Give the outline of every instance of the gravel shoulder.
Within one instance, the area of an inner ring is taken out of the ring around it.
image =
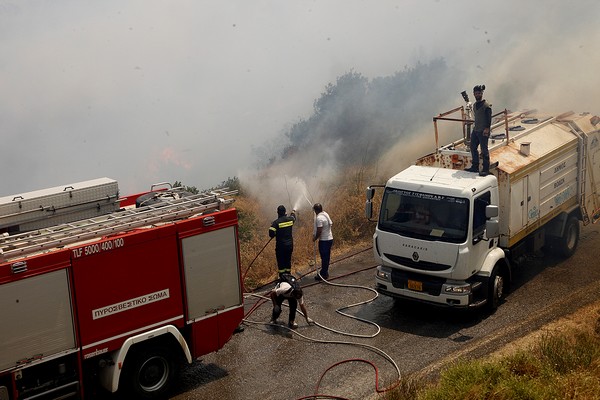
[[[520,350],[524,350],[530,348],[544,336],[562,333],[572,330],[576,330],[590,332],[600,332],[600,300],[584,307],[569,315],[562,317],[557,320],[547,324],[539,329],[509,343],[500,349],[490,354],[489,359],[494,360],[511,355]]]

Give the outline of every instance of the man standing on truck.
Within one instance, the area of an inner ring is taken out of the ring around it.
[[[296,213],[293,209],[289,217],[286,214],[286,208],[281,204],[277,209],[278,217],[271,225],[269,229],[269,235],[271,238],[276,237],[276,246],[275,248],[278,271],[280,277],[285,273],[291,273],[291,260],[293,249],[293,239],[292,230],[294,223],[296,220]]]
[[[492,106],[487,101],[483,99],[483,92],[485,89],[485,85],[476,85],[473,89],[473,93],[476,100],[473,108],[474,120],[474,124],[473,131],[471,135],[470,147],[472,158],[472,165],[465,171],[474,172],[478,172],[480,176],[485,176],[489,174],[490,160],[488,147],[492,118]],[[479,172],[479,156],[478,146],[481,146],[482,168]]]

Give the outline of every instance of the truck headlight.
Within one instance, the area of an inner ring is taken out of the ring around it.
[[[391,268],[387,267],[379,266],[377,270],[377,278],[378,278],[382,280],[391,282]]]

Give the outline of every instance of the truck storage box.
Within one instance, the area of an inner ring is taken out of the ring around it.
[[[108,178],[100,178],[92,180],[15,195],[0,198],[0,231],[15,233],[39,229],[106,214],[113,212],[119,208],[118,197],[118,182]]]

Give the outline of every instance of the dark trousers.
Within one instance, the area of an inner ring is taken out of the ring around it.
[[[472,163],[473,166],[478,168],[479,164],[479,158],[478,145],[481,149],[482,163],[483,171],[489,171],[490,161],[488,145],[489,136],[484,136],[482,131],[473,131],[471,136],[470,147],[471,147]]]
[[[329,275],[328,271],[330,262],[331,250],[333,244],[333,240],[328,240],[324,241],[319,239],[319,244],[318,246],[321,259],[321,269],[320,274],[323,278],[328,279]]]
[[[284,245],[278,245],[275,250],[278,269],[279,274],[291,272],[291,260],[293,249],[293,245],[286,246]]]
[[[297,309],[298,302],[296,298],[292,297],[291,298],[287,298],[289,306],[289,322],[295,321]],[[278,318],[281,313],[281,306],[286,297],[282,295],[277,296],[275,301],[278,306],[273,308],[272,319],[274,322]]]

